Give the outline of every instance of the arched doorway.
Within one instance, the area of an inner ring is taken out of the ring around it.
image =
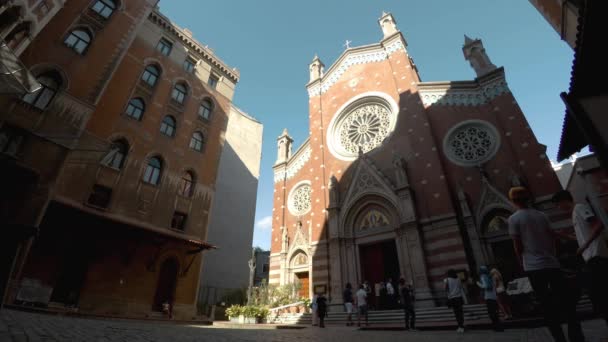
[[[520,275],[521,271],[516,258],[512,241],[508,233],[508,218],[512,213],[505,209],[494,209],[485,216],[482,221],[483,240],[485,241],[485,246],[490,263],[499,269],[507,281],[515,278]]]
[[[310,283],[309,264],[308,255],[302,251],[300,251],[295,253],[293,257],[291,258],[290,267],[293,277],[292,281],[299,285],[298,294],[299,298],[309,298],[310,288]]]
[[[173,303],[175,298],[175,294],[179,265],[175,258],[168,258],[162,263],[158,277],[157,286],[152,309],[155,311],[162,311],[162,305],[164,302]]]

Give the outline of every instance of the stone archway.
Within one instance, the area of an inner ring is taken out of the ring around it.
[[[516,259],[511,238],[508,233],[508,218],[513,212],[503,208],[496,208],[487,212],[481,221],[481,229],[483,245],[489,264],[498,268],[506,279],[512,279],[521,271]]]

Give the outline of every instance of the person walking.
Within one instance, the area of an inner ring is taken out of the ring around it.
[[[572,213],[572,220],[575,234],[569,238],[578,242],[579,247],[577,251],[577,255],[582,255],[590,271],[590,290],[591,300],[594,308],[608,324],[608,247],[603,236],[604,226],[587,204],[575,204],[572,196],[568,190],[563,190],[558,192],[553,196],[552,200],[560,209]]]
[[[365,289],[363,284],[359,286],[359,290],[356,293],[356,303],[358,311],[358,321],[357,326],[360,327],[361,323],[361,319],[363,315],[364,317],[366,326],[368,326],[368,310],[367,301],[368,295],[366,290]]]
[[[324,321],[324,320],[327,315],[327,300],[324,294],[320,294],[317,299],[317,312],[319,320],[319,327],[321,328],[325,328]]]
[[[464,293],[462,283],[457,274],[455,270],[451,269],[447,271],[447,277],[444,281],[445,289],[447,293],[448,301],[448,306],[452,308],[458,325],[457,332],[460,333],[464,333],[464,320],[463,303],[464,305],[463,297]]]
[[[313,326],[317,326],[318,324],[318,306],[317,302],[318,296],[317,294],[314,294],[311,302],[312,320],[312,324]]]
[[[497,268],[491,268],[490,275],[493,281],[496,290],[497,300],[498,305],[500,309],[505,316],[505,320],[511,320],[513,316],[512,317],[512,312],[505,286],[503,276]]]
[[[396,291],[391,278],[388,278],[386,285],[387,298],[386,302],[387,306],[387,309],[393,309],[395,308],[396,298]]]
[[[405,279],[401,278],[399,281],[400,290],[401,294],[401,300],[404,310],[405,326],[405,330],[416,331],[415,326],[415,319],[416,319],[414,303],[415,303],[413,288],[410,284],[406,284]]]
[[[494,332],[495,331],[500,332],[504,331],[498,316],[498,310],[497,297],[493,281],[490,276],[487,266],[480,266],[480,279],[476,284],[483,290],[483,294],[489,316],[492,322]]]
[[[514,248],[517,259],[522,266],[528,277],[534,291],[540,302],[543,311],[546,324],[556,342],[567,342],[560,324],[561,320],[560,314],[565,312],[568,325],[568,334],[570,342],[584,342],[584,337],[580,323],[576,316],[576,305],[564,305],[564,298],[568,298],[567,283],[560,269],[560,263],[556,256],[555,243],[560,234],[552,230],[548,217],[543,213],[530,207],[531,193],[524,187],[514,187],[509,190],[509,198],[517,210],[508,218],[509,228],[509,233],[513,241]]]
[[[346,325],[348,326],[352,326],[353,324],[352,320],[353,304],[353,300],[352,285],[349,283],[347,283],[345,289],[343,293],[343,300],[345,308],[345,310],[347,314],[347,321]]]

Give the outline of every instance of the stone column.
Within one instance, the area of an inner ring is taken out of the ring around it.
[[[329,233],[329,242],[328,246],[329,262],[330,291],[332,305],[338,304],[342,304],[342,274],[341,241],[339,230],[339,210],[336,205],[335,200],[328,210],[328,219],[327,221]]]
[[[464,192],[460,187],[457,192],[459,203],[459,205],[463,219],[464,227],[467,233],[474,259],[477,265],[471,265],[473,269],[477,269],[478,266],[487,264],[487,254],[480,239],[476,225]]]

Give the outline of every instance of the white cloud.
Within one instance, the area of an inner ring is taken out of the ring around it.
[[[270,230],[272,226],[272,216],[267,216],[258,220],[255,225],[255,229],[258,230]]]

